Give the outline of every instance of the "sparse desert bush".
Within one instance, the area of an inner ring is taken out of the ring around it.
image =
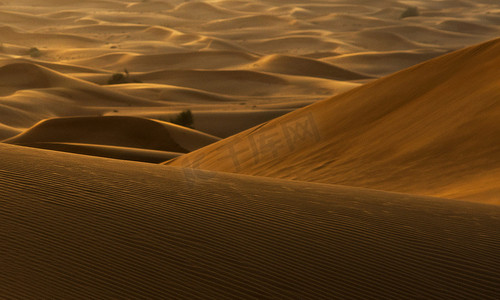
[[[35,47],[33,47],[28,50],[28,54],[33,58],[37,58],[41,56],[41,53],[39,49]]]
[[[193,120],[193,116],[190,110],[189,109],[183,111],[178,115],[174,118],[171,118],[170,121],[172,123],[180,125],[186,127],[192,128]]]
[[[134,83],[141,83],[141,81],[131,77],[127,69],[126,70],[125,68],[124,73],[116,73],[112,74],[108,81],[108,84],[115,84]]]
[[[401,14],[400,19],[401,19],[409,17],[413,17],[421,15],[418,9],[418,7],[409,7]]]

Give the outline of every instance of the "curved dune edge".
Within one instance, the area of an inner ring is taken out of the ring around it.
[[[45,142],[33,142],[31,143],[16,143],[16,145],[21,146],[51,150],[94,156],[117,159],[153,163],[160,163],[166,160],[176,158],[184,153],[162,151],[136,148],[101,145],[77,143]]]
[[[86,117],[77,117],[55,118],[44,120],[36,124],[31,128],[18,135],[3,141],[4,143],[30,145],[35,143],[54,142],[81,143],[116,146],[176,152],[187,152],[195,150],[221,139],[192,129],[165,122],[137,117],[121,116],[88,116]]]
[[[500,77],[496,67],[500,64],[500,40],[494,40],[439,57],[324,101],[319,102],[243,132],[202,149],[180,157],[165,163],[176,166],[189,166],[194,162],[201,169],[356,186],[384,190],[500,204],[500,145],[497,140],[500,135],[500,106],[498,99]]]
[[[0,144],[0,206],[2,269],[0,273],[0,298],[11,298],[260,298],[452,298],[456,297],[492,299],[498,295],[500,283],[500,260],[497,254],[499,245],[500,208],[495,206],[329,185],[246,176],[81,156]]]

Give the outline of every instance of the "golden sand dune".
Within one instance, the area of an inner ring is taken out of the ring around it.
[[[0,275],[0,298],[218,298],[315,298],[467,298],[494,299],[498,294],[500,262],[497,252],[499,245],[500,207],[481,204],[387,193],[370,190],[238,175],[87,157],[1,144],[0,178],[2,271]]]
[[[193,160],[200,168],[205,169],[338,184],[486,202],[500,203],[500,185],[498,180],[500,173],[500,145],[497,138],[500,134],[499,74],[496,67],[500,64],[500,40],[495,40],[440,57],[363,86],[343,94],[296,111],[174,160],[166,163],[173,165],[189,165]]]
[[[145,149],[143,148],[136,148],[115,146],[90,144],[86,143],[49,142],[20,142],[15,144],[17,145],[36,148],[52,150],[86,155],[111,158],[115,159],[155,163],[159,163],[182,155],[184,153]]]
[[[368,79],[369,76],[357,73],[326,63],[307,58],[281,55],[269,55],[253,63],[248,68],[267,72],[287,74],[301,76],[305,76],[321,78],[325,78],[348,81],[353,80]]]
[[[136,72],[143,72],[155,69],[218,69],[234,67],[245,64],[257,61],[257,56],[246,53],[235,51],[198,51],[196,52],[188,52],[161,54],[141,55],[130,53],[114,53],[88,59],[72,61],[76,65],[90,66],[115,70],[120,70],[126,68]]]
[[[438,299],[496,299],[500,295],[499,206],[479,202],[500,203],[500,101],[500,40],[487,41],[500,37],[500,3],[495,0],[378,0],[281,1],[275,0],[85,0],[0,0],[0,141],[0,219],[0,299],[112,299],[129,298],[192,299]],[[188,109],[193,113],[193,130],[167,122]],[[151,164],[165,161],[174,166]]]
[[[14,144],[27,144],[45,142],[57,142],[80,143],[117,146],[177,152],[189,152],[205,146],[219,140],[218,138],[198,131],[170,123],[142,118],[123,116],[105,116],[103,117],[79,117],[55,118],[41,121],[28,130],[2,142]]]
[[[345,0],[284,3],[273,1],[133,1],[95,0],[78,3],[56,0],[42,2],[5,0],[0,3],[0,64],[3,69],[0,82],[3,107],[0,107],[0,123],[17,131],[23,130],[46,118],[85,115],[100,115],[113,113],[136,116],[146,107],[158,107],[164,113],[175,112],[181,109],[207,110],[201,107],[210,101],[215,111],[228,111],[257,108],[263,111],[266,105],[286,102],[308,104],[359,86],[373,76],[384,76],[441,54],[496,37],[500,31],[499,4],[491,1],[411,1],[419,10],[407,15],[408,4],[392,1],[357,1]],[[114,74],[126,70],[139,82],[108,86],[109,79]],[[233,132],[240,127],[226,124]]]
[[[365,74],[368,74],[378,76],[388,75],[417,64],[444,54],[447,51],[437,50],[428,50],[416,51],[390,51],[368,52],[364,52],[352,54],[340,55],[322,59],[329,62],[332,64]]]

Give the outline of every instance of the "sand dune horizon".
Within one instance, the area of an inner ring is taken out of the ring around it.
[[[281,1],[273,0],[116,0],[66,1],[0,0],[0,299],[498,299],[500,294],[500,75],[500,2],[491,0],[432,1],[380,0]]]
[[[500,135],[500,102],[498,98],[500,90],[495,84],[500,81],[494,66],[500,64],[500,40],[497,39],[439,57],[352,90],[345,93],[298,110],[193,152],[166,162],[175,166],[188,166],[193,162],[201,169],[355,186],[391,191],[500,204],[500,184],[493,179],[500,175],[500,144],[497,139]]]

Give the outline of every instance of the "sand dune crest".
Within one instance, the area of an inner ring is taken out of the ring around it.
[[[488,174],[494,179],[500,167],[500,145],[495,137],[500,135],[499,121],[500,107],[497,97],[498,87],[495,83],[499,81],[495,66],[500,63],[500,40],[495,40],[437,58],[358,88],[333,98],[294,112],[167,163],[173,165],[181,165],[184,159],[193,159],[199,162],[200,168],[204,169],[359,186],[387,190],[499,203],[499,184],[479,184],[474,188],[468,184],[462,186],[464,178],[473,178],[479,174]]]
[[[189,152],[197,149],[219,140],[218,138],[190,129],[169,123],[134,117],[116,116],[107,116],[105,117],[77,117],[48,119],[40,122],[28,130],[19,135],[2,142],[14,144],[24,144],[46,142],[56,142],[79,143],[107,145],[138,148],[177,152]]]

